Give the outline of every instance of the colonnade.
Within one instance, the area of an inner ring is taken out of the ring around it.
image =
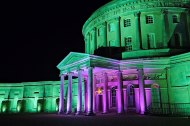
[[[95,98],[96,88],[96,75],[93,74],[93,67],[88,67],[88,72],[86,80],[87,84],[86,86],[87,96],[84,100],[84,111],[86,114],[87,115],[95,115],[96,109],[96,102]],[[118,79],[117,88],[117,112],[118,114],[122,114],[125,113],[124,107],[123,82],[123,78],[122,73],[121,71],[117,71],[117,81]],[[146,110],[145,90],[144,89],[143,69],[138,69],[138,73],[139,93],[139,98],[140,114],[144,114]],[[103,75],[104,80],[103,83],[103,108],[102,108],[103,113],[107,113],[109,112],[108,93],[108,76],[106,72],[104,72]],[[83,77],[82,70],[78,70],[78,90],[77,103],[77,107],[76,114],[78,115],[83,113],[82,108],[82,79]],[[70,114],[72,111],[72,73],[68,73],[68,88],[67,97],[66,114]],[[64,113],[64,81],[66,74],[62,74],[61,76],[60,93],[59,112],[57,113],[62,114]]]

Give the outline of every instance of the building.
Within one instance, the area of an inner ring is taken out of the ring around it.
[[[120,114],[127,113],[131,111],[141,114],[151,113],[156,114],[183,115],[190,115],[190,25],[190,0],[113,0],[96,10],[85,23],[82,30],[85,43],[85,53],[70,52],[57,66],[60,71],[60,81],[27,82],[12,84],[0,84],[0,104],[1,112],[54,112],[70,114],[71,113],[91,115],[98,113],[105,113],[114,112]]]
[[[12,83],[0,83],[0,113],[45,113],[57,113],[59,104],[59,95],[60,81],[42,81],[38,82],[32,82]],[[77,83],[78,84],[76,79],[73,79],[72,83],[73,85],[73,104],[72,108],[76,108],[77,98],[77,94],[75,91],[77,87]],[[68,84],[68,81],[65,81],[65,90]],[[65,92],[65,96],[66,96],[66,92]]]
[[[158,114],[190,115],[190,58],[190,4],[189,0],[113,0],[95,11],[85,23],[82,30],[85,42],[85,53],[78,53],[72,52],[65,57],[57,66],[60,71],[61,85],[59,113],[63,113],[66,111],[67,115],[72,112],[72,76],[78,77],[78,91],[77,114],[84,112],[88,115],[93,115],[100,112],[103,113],[116,112],[120,114],[133,110],[140,114],[145,114],[148,112]],[[64,102],[64,80],[65,76],[68,76],[68,86],[66,103]],[[84,92],[82,92],[82,81],[84,78]],[[84,99],[84,105],[82,105],[82,99]],[[63,107],[65,103],[67,108]]]

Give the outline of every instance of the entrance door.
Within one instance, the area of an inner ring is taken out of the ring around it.
[[[99,100],[98,104],[99,102],[98,107],[98,112],[102,112],[103,110],[103,104],[102,106],[103,102],[102,103],[103,98],[102,95],[98,95],[98,102]]]

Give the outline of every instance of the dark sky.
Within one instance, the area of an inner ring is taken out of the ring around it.
[[[0,44],[0,82],[13,82],[36,81],[59,80],[59,71],[55,66],[70,52],[84,52],[84,43],[82,33],[82,27],[85,22],[92,13],[101,6],[111,0],[70,0],[60,3],[55,2],[33,3],[8,3],[4,4],[1,13],[1,31]]]

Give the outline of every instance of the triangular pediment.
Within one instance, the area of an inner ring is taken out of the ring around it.
[[[57,66],[58,69],[60,69],[64,67],[65,66],[71,65],[77,62],[83,61],[84,60],[88,58],[89,58],[89,54],[79,53],[74,52],[70,52]]]

